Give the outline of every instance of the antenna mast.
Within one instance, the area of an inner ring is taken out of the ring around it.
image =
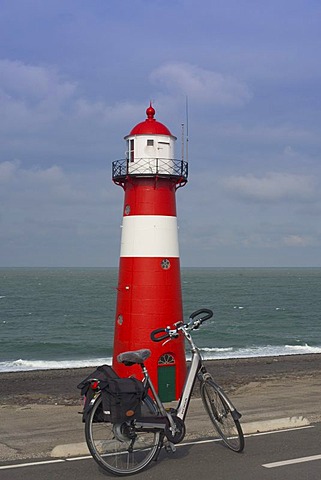
[[[188,150],[189,132],[189,128],[188,107],[188,96],[186,96],[186,160],[188,163]]]
[[[181,151],[182,161],[184,161],[184,145],[185,147],[184,142],[185,142],[184,139],[184,123],[182,123],[181,126]]]

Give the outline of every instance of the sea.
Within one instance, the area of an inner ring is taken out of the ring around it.
[[[110,361],[112,356],[114,323],[118,276],[118,268],[0,268],[0,372],[93,366]],[[321,268],[181,268],[184,316],[186,320],[193,311],[203,307],[214,310],[214,316],[192,335],[205,359],[216,359],[297,355],[312,353],[321,353]],[[177,320],[168,318],[165,323],[169,325]]]

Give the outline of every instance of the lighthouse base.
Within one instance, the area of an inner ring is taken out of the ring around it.
[[[151,377],[152,381],[162,400],[167,401],[178,399],[184,385],[186,374],[186,365],[184,339],[180,337],[169,342],[152,342],[150,335],[153,330],[166,327],[183,320],[180,281],[180,271],[179,258],[144,258],[120,257],[118,292],[115,325],[113,367],[120,377],[133,376],[141,379],[143,375],[140,367],[136,365],[129,367],[117,362],[118,354],[127,351],[147,348],[152,351],[151,357],[147,359],[145,364]]]

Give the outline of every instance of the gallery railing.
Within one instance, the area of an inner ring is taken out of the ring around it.
[[[133,162],[127,159],[121,159],[112,162],[112,177],[115,183],[121,183],[129,176],[133,176],[138,177],[142,176],[171,177],[185,183],[187,182],[188,174],[188,162],[182,160],[159,158],[135,158]]]

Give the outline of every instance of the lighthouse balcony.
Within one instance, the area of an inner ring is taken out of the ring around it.
[[[112,178],[115,183],[122,183],[126,178],[131,176],[136,177],[170,177],[178,180],[178,183],[186,183],[188,176],[188,162],[182,160],[178,160],[165,158],[134,158],[133,161],[126,159],[117,160],[112,163]]]

